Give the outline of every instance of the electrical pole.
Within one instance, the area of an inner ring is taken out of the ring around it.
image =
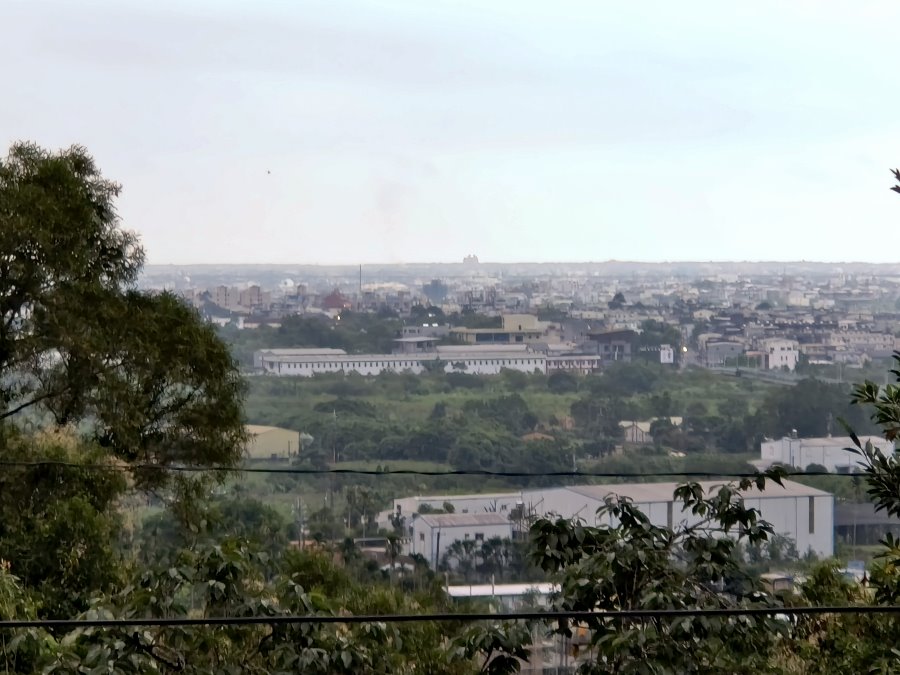
[[[301,550],[305,548],[304,517],[302,500],[298,497],[293,508],[298,531],[298,535],[299,545]]]

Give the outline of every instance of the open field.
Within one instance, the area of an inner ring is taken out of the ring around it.
[[[437,404],[443,404],[448,414],[461,411],[467,402],[514,394],[519,394],[545,427],[554,419],[562,419],[570,414],[572,403],[591,392],[591,380],[602,375],[578,378],[578,391],[562,392],[549,391],[544,376],[522,376],[524,386],[520,386],[519,378],[512,382],[503,376],[481,378],[483,386],[475,388],[449,388],[426,376],[399,376],[373,378],[345,377],[338,374],[314,378],[251,378],[245,413],[251,423],[298,428],[298,423],[323,414],[315,409],[339,398],[361,400],[373,406],[380,418],[387,422],[416,423],[426,421]],[[709,414],[718,414],[721,401],[738,399],[745,402],[750,412],[754,412],[767,392],[786,385],[756,381],[750,378],[727,377],[717,373],[693,368],[664,377],[651,391],[621,395],[618,399],[641,409],[652,397],[669,393],[675,414],[682,414],[695,404],[702,404]],[[349,388],[340,385],[348,380],[353,383]]]

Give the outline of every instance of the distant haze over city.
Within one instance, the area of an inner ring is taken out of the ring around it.
[[[205,264],[167,265],[151,264],[146,266],[143,276],[144,280],[159,280],[181,278],[218,278],[238,281],[245,279],[257,281],[262,277],[280,278],[284,276],[339,277],[372,279],[449,277],[490,275],[537,276],[585,275],[617,277],[637,274],[657,276],[667,275],[689,277],[712,275],[821,275],[844,274],[883,276],[900,275],[900,263],[793,261],[683,261],[653,262],[608,260],[596,262],[522,262],[506,263],[485,261],[444,263],[434,262],[328,265],[292,264]]]
[[[419,260],[457,261],[474,251],[483,261],[804,259],[893,261],[900,243],[897,197],[889,192],[890,169],[900,164],[900,70],[895,66],[900,3],[871,0],[807,2],[571,3],[564,12],[554,4],[505,0],[487,3],[407,0],[287,3],[190,0],[135,4],[98,0],[86,3],[0,2],[0,26],[11,27],[0,42],[0,57],[8,64],[0,120],[3,141],[32,140],[48,148],[84,144],[108,176],[125,186],[119,206],[124,225],[140,232],[151,263],[394,263]]]

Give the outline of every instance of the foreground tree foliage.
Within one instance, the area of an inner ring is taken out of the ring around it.
[[[111,455],[130,464],[148,464],[162,469],[173,464],[232,466],[240,457],[243,439],[241,398],[243,385],[228,349],[191,309],[170,294],[147,294],[133,288],[145,258],[135,235],[120,227],[114,206],[121,187],[104,178],[86,151],[78,146],[56,154],[24,142],[13,145],[6,160],[0,160],[0,421],[50,423],[61,428],[77,425]],[[158,487],[167,483],[168,473],[150,468],[134,473],[143,486]]]
[[[483,644],[489,650],[494,642],[485,638],[473,645],[473,633],[460,634],[460,626],[441,626],[430,623],[398,624],[312,623],[276,625],[194,626],[137,629],[132,627],[100,629],[80,628],[58,635],[36,629],[5,635],[6,644],[0,664],[15,672],[181,673],[209,675],[216,673],[446,673],[451,675],[476,672],[472,660]],[[350,616],[354,614],[395,614],[448,610],[439,586],[433,585],[414,595],[371,578],[365,585],[355,581],[326,551],[290,552],[276,560],[236,539],[228,539],[217,545],[182,551],[166,566],[139,570],[120,591],[97,597],[83,618],[302,616]],[[30,598],[14,575],[4,568],[0,572],[0,619],[11,614],[24,618],[29,615]]]
[[[93,593],[109,591],[118,585],[123,575],[122,559],[117,545],[122,529],[122,520],[118,508],[119,500],[127,487],[124,474],[111,465],[109,470],[97,470],[88,465],[102,465],[109,460],[104,452],[67,434],[45,433],[26,436],[7,429],[0,434],[0,459],[5,462],[44,460],[58,464],[4,467],[0,474],[0,560],[7,560],[25,587],[35,591],[35,610],[42,616],[63,618],[73,616],[88,609]]]
[[[120,186],[104,178],[84,149],[76,147],[55,154],[31,144],[15,144],[0,162],[0,461],[8,464],[0,477],[0,554],[27,589],[40,590],[34,606],[41,616],[67,617],[84,610],[93,593],[110,590],[122,576],[117,540],[120,500],[129,486],[185,496],[203,496],[207,474],[176,475],[168,469],[189,466],[228,469],[236,464],[243,450],[242,380],[227,347],[196,313],[172,295],[143,293],[134,287],[144,257],[135,235],[121,228],[114,208]]]

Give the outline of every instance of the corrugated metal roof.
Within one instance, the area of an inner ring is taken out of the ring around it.
[[[422,502],[443,501],[452,502],[471,499],[485,500],[510,498],[515,497],[521,498],[521,492],[501,492],[496,493],[480,493],[458,494],[420,495],[410,497],[396,498],[395,501],[400,501],[412,499]]]
[[[636,503],[655,503],[672,501],[673,494],[679,483],[671,482],[652,483],[573,486],[566,488],[579,495],[601,501],[611,495],[629,498]],[[768,482],[766,491],[758,491],[755,487],[742,493],[745,497],[762,499],[773,498],[816,496],[831,496],[830,493],[792,481],[784,480],[782,487],[772,482]],[[707,495],[715,491],[729,481],[698,481]]]
[[[438,347],[436,352],[402,354],[323,354],[271,355],[264,358],[267,363],[322,363],[349,364],[364,362],[435,361],[441,359],[452,361],[462,360],[534,359],[539,360],[547,358],[542,354],[515,349],[492,350],[478,344],[464,351],[444,351],[442,347]]]
[[[295,363],[321,363],[350,364],[364,362],[390,362],[436,360],[438,355],[431,353],[424,354],[356,354],[352,355],[342,354],[320,354],[275,356],[267,358],[266,362]]]
[[[776,439],[772,441],[763,441],[766,443],[778,443],[784,441],[792,441],[801,445],[815,447],[820,446],[844,448],[853,447],[853,444],[849,437],[841,436],[834,436],[832,437],[809,437],[794,439],[787,437]],[[870,442],[877,447],[891,447],[893,443],[880,436],[859,436],[859,440],[864,444]]]
[[[341,355],[346,354],[345,350],[337,348],[273,348],[259,350],[259,353],[274,356],[296,356],[319,355]]]
[[[481,525],[500,525],[504,524],[511,525],[510,520],[505,516],[498,513],[490,512],[489,513],[467,514],[436,514],[420,515],[418,518],[428,525],[432,527],[448,528]]]
[[[294,434],[298,433],[296,431],[280,427],[261,425],[245,425],[245,430],[251,435],[256,436],[275,431],[283,431]]]
[[[532,593],[539,595],[548,595],[559,591],[559,585],[547,582],[537,583],[489,584],[458,585],[448,586],[447,591],[450,596],[455,598],[466,597],[517,597]]]
[[[529,351],[529,346],[525,344],[506,343],[501,344],[461,345],[442,345],[437,347],[438,353],[459,354],[478,352],[490,353],[495,352],[522,352]]]

